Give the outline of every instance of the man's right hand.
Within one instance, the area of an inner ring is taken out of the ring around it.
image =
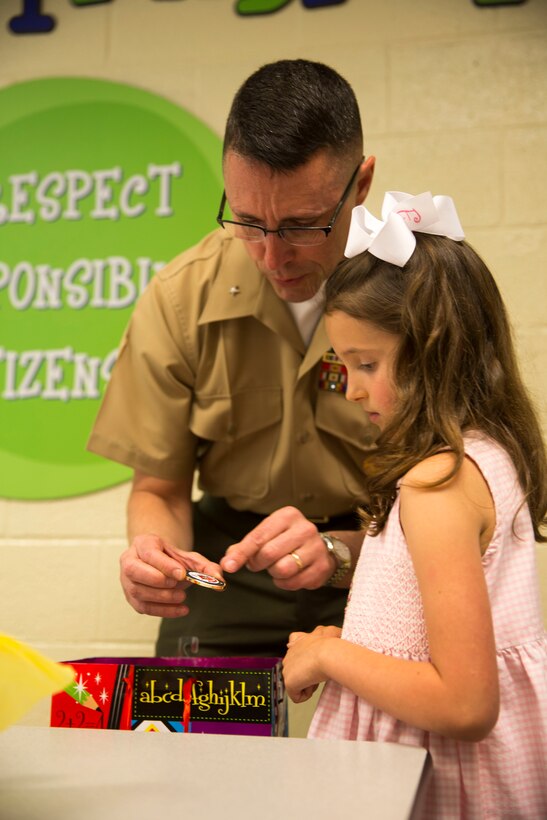
[[[219,565],[210,561],[196,552],[181,551],[157,535],[147,534],[136,536],[129,547],[122,554],[120,560],[120,578],[126,599],[138,613],[167,618],[172,618],[187,615],[190,610],[186,602],[186,590],[190,584],[184,581],[186,570],[193,570],[222,578],[222,571]]]

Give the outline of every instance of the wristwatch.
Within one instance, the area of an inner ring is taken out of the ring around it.
[[[349,547],[340,539],[333,535],[326,533],[319,533],[328,552],[334,559],[337,565],[336,569],[332,576],[326,581],[325,586],[332,586],[342,580],[351,569],[351,553]]]

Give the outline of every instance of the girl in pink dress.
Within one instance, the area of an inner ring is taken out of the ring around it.
[[[538,420],[519,376],[507,315],[495,282],[481,259],[465,242],[451,198],[393,193],[386,195],[382,221],[374,219],[362,206],[354,208],[345,261],[326,283],[326,324],[332,346],[348,370],[347,400],[358,402],[380,430],[377,446],[364,464],[368,503],[361,513],[366,533],[354,573],[343,628],[319,627],[312,633],[292,633],[284,663],[285,684],[293,701],[306,701],[320,682],[326,681],[308,737],[396,742],[427,748],[433,763],[423,814],[427,818],[547,819],[547,643],[539,600],[535,540],[541,541],[547,506],[547,463]]]

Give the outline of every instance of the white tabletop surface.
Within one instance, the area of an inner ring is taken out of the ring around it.
[[[411,817],[428,754],[422,749],[380,743],[190,734],[177,734],[16,726],[0,733],[0,819],[10,820],[145,820],[184,818],[236,820],[308,820],[333,820],[352,816],[374,820],[398,820]]]

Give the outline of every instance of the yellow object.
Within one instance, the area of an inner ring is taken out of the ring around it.
[[[39,700],[62,690],[72,682],[74,675],[72,667],[54,662],[28,646],[4,634],[0,634],[0,731],[15,723]]]

